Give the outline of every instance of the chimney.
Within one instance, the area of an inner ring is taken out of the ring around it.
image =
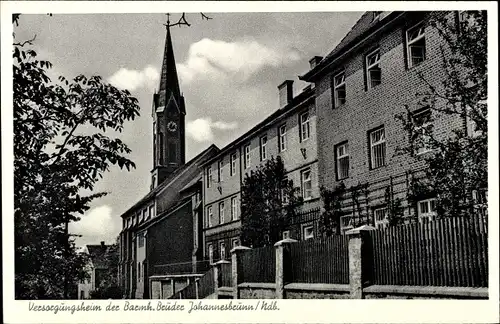
[[[279,103],[280,109],[284,107],[292,101],[293,97],[293,80],[285,80],[283,83],[278,86],[279,94]]]
[[[105,247],[105,241],[104,241],[99,242],[101,243],[101,247]]]
[[[320,62],[323,58],[324,57],[319,56],[315,56],[309,60],[310,68],[311,69],[315,68]]]

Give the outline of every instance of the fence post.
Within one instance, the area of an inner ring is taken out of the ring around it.
[[[277,242],[274,244],[275,250],[275,256],[276,260],[275,267],[275,273],[276,295],[276,299],[284,299],[285,297],[284,291],[285,279],[285,266],[284,268],[285,260],[285,250],[289,248],[289,244],[297,242],[298,241],[290,238],[288,238]]]
[[[249,247],[241,246],[236,246],[230,251],[231,253],[232,265],[232,274],[231,272],[232,277],[233,295],[233,299],[239,299],[239,292],[238,285],[239,281],[238,274],[238,264],[242,253],[251,249]]]
[[[363,299],[363,264],[369,260],[362,260],[362,252],[363,240],[366,240],[366,237],[369,231],[375,230],[375,228],[371,226],[367,225],[363,225],[363,226],[347,231],[346,234],[349,238],[348,246],[349,256],[349,274],[350,296],[351,299]]]

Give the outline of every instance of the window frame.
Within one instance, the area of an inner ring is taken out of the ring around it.
[[[212,171],[212,166],[208,166],[207,169],[207,188],[210,188],[211,187],[211,183],[213,178]]]
[[[234,176],[236,173],[236,163],[237,155],[236,153],[232,153],[230,156],[230,176]]]
[[[349,146],[348,141],[345,141],[340,143],[335,146],[335,165],[337,181],[343,180],[349,178],[350,160],[349,150]],[[341,165],[340,161],[342,158],[346,158],[347,156],[347,169],[345,177],[341,177],[340,170],[340,165]],[[340,157],[339,153],[339,149],[345,146],[346,148],[344,149],[346,153]]]
[[[223,158],[221,158],[218,162],[218,181],[219,183],[223,181]]]
[[[267,142],[267,134],[263,134],[265,135],[260,136],[259,141],[260,161],[265,161],[267,158],[267,148],[266,150]]]
[[[220,201],[218,205],[219,207],[219,225],[224,224],[225,218],[225,205],[224,201]]]
[[[278,127],[278,146],[279,152],[283,152],[286,151],[287,147],[287,131],[286,124],[283,124]],[[284,129],[283,133],[282,130],[282,129]]]
[[[300,142],[303,142],[310,138],[310,116],[309,111],[305,111],[300,114],[299,115],[299,121],[300,127],[299,131],[300,137]],[[303,116],[307,114],[307,118],[304,120]],[[304,130],[304,126],[308,127]],[[306,130],[307,134],[305,134],[305,132]]]
[[[387,138],[386,136],[385,125],[383,125],[369,131],[368,134],[369,145],[370,161],[369,160],[370,166],[370,170],[374,170],[382,167],[386,165],[387,163],[386,159],[387,151]],[[374,162],[375,160],[374,148],[376,145],[380,145],[382,144],[384,145],[384,149],[383,164],[377,166],[376,167]],[[383,142],[379,141],[375,145],[372,140],[372,135],[376,132],[381,130],[383,130],[384,133],[383,138]]]
[[[368,53],[365,57],[365,64],[366,70],[367,90],[373,89],[374,88],[382,83],[382,70],[380,66],[381,60],[381,55],[379,46]],[[380,71],[380,79],[378,84],[372,85],[372,80],[370,70],[377,66]],[[378,60],[371,64],[369,62],[371,57],[376,56],[374,55],[378,54]]]
[[[213,243],[209,243],[207,246],[208,257],[209,259],[209,263],[211,264],[215,263],[212,261],[214,260],[213,257],[214,250],[213,247]]]
[[[414,125],[419,128],[424,128],[428,126],[428,125],[432,123],[432,112],[429,106],[416,111],[411,114],[412,121]],[[413,153],[416,155],[421,155],[429,152],[433,150],[427,146],[429,145],[424,145],[424,146],[418,149]],[[428,120],[420,125],[416,125],[416,119],[420,116],[425,114],[428,113],[429,115],[429,120]]]
[[[421,222],[425,219],[429,221],[432,221],[437,215],[436,209],[437,199],[435,198],[426,198],[428,199],[423,199],[418,201],[417,204],[417,213],[419,221]],[[428,212],[424,213],[423,213],[421,209],[421,204],[423,203],[427,203]],[[431,203],[434,202],[434,207],[432,211],[431,209]]]
[[[386,226],[384,225],[388,224],[388,216],[389,216],[388,212],[388,208],[386,206],[382,206],[373,209],[373,214],[375,225],[376,228]],[[377,218],[377,212],[378,212],[381,211],[385,214],[384,215],[383,219],[379,220]]]
[[[423,21],[421,21],[408,28],[405,32],[406,49],[407,61],[407,68],[410,69],[413,67],[417,66],[424,62],[427,58],[427,48],[425,40],[426,36],[425,29],[425,25]],[[423,53],[423,57],[422,61],[416,64],[413,64],[413,62],[410,48],[412,44],[417,42],[421,40],[422,38],[424,41]],[[409,33],[414,30],[416,29],[420,29],[421,27],[423,30],[422,34],[416,35],[418,36],[414,39],[410,40],[409,37]]]
[[[306,241],[304,240],[314,239],[314,227],[311,223],[310,225],[302,225],[302,240]],[[311,229],[312,234],[313,235],[306,238],[306,230],[309,230],[307,229]]]
[[[219,249],[219,254],[220,260],[225,260],[226,254],[225,246],[225,242],[220,242],[219,245],[220,251]]]
[[[283,241],[285,239],[289,239],[290,237],[290,230],[286,230],[282,232],[282,237]]]
[[[231,240],[231,244],[232,248],[234,248],[240,245],[239,240],[239,238],[232,238]]]
[[[232,198],[231,196],[231,220],[234,221],[238,219],[238,207],[237,196],[233,196]]]
[[[346,103],[346,101],[347,103],[346,92],[345,71],[341,71],[339,72],[333,76],[333,82],[334,92],[333,90],[334,96],[334,108],[336,108],[340,107]],[[344,99],[343,97],[344,102],[340,103],[339,104],[339,99],[338,90],[340,89],[343,88],[344,94]],[[343,76],[343,80],[341,83],[337,84],[337,79],[339,76]]]
[[[312,185],[312,173],[310,168],[306,168],[306,169],[301,170],[300,177],[301,175],[301,191],[303,200],[306,201],[312,199],[313,197],[312,190],[313,192]],[[305,185],[306,181],[305,180],[305,176],[304,176],[307,172],[309,176],[308,179],[309,184],[310,182],[310,186],[309,193],[310,191],[310,196],[306,197],[305,195],[306,191]]]
[[[246,144],[244,147],[244,168],[247,169],[250,167],[251,161],[251,157],[250,152],[251,152],[250,148],[250,144]]]
[[[207,228],[211,228],[213,225],[212,221],[213,215],[213,205],[209,205],[207,208]]]

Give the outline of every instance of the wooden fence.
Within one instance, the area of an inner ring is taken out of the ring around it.
[[[275,254],[275,246],[272,246],[249,250],[248,252],[242,253],[241,260],[238,265],[238,270],[239,282],[263,282],[267,283],[271,282],[275,282],[275,269],[276,265]]]
[[[488,246],[487,223],[486,218],[473,216],[466,218],[450,218],[435,220],[426,224],[417,223],[388,228],[383,230],[370,232],[366,255],[372,254],[372,265],[369,261],[366,265],[371,284],[382,285],[439,286],[466,287],[488,287]]]
[[[291,244],[288,252],[285,256],[286,261],[284,272],[286,282],[309,283],[322,283],[345,284],[349,284],[348,238],[343,235],[336,235],[324,240],[309,240]]]

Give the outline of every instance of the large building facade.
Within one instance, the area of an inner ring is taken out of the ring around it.
[[[316,84],[316,106],[318,118],[318,149],[320,184],[331,190],[342,181],[348,188],[361,184],[367,184],[367,190],[359,195],[357,201],[366,219],[357,219],[359,214],[351,196],[347,194],[343,205],[345,213],[341,223],[345,231],[358,223],[367,221],[378,226],[387,222],[387,203],[386,193],[388,188],[394,197],[402,199],[405,216],[431,219],[435,214],[435,197],[423,197],[415,204],[408,203],[407,197],[412,177],[423,176],[424,161],[418,157],[433,153],[423,147],[412,154],[399,154],[398,149],[409,145],[407,133],[401,122],[395,118],[395,114],[402,114],[415,120],[419,119],[426,123],[432,120],[435,135],[439,137],[450,136],[453,130],[467,126],[461,117],[439,114],[420,101],[416,94],[428,91],[430,86],[440,90],[446,77],[444,68],[442,47],[445,43],[439,32],[428,23],[431,12],[366,12],[334,50],[301,78]],[[456,13],[446,12],[450,19],[459,19]],[[438,101],[436,105],[445,105]]]
[[[203,170],[203,208],[204,214],[203,231],[205,255],[211,262],[229,257],[231,249],[240,243],[241,225],[241,191],[245,176],[272,158],[281,157],[287,172],[287,179],[292,180],[295,187],[300,187],[300,193],[304,201],[298,219],[293,222],[295,226],[291,226],[281,235],[298,239],[312,238],[317,230],[316,219],[308,219],[300,215],[319,207],[318,167],[316,136],[317,121],[314,100],[314,90],[309,86],[296,96],[293,95],[293,82],[289,79],[279,86],[280,107],[275,112],[244,134],[229,144],[205,164]]]

